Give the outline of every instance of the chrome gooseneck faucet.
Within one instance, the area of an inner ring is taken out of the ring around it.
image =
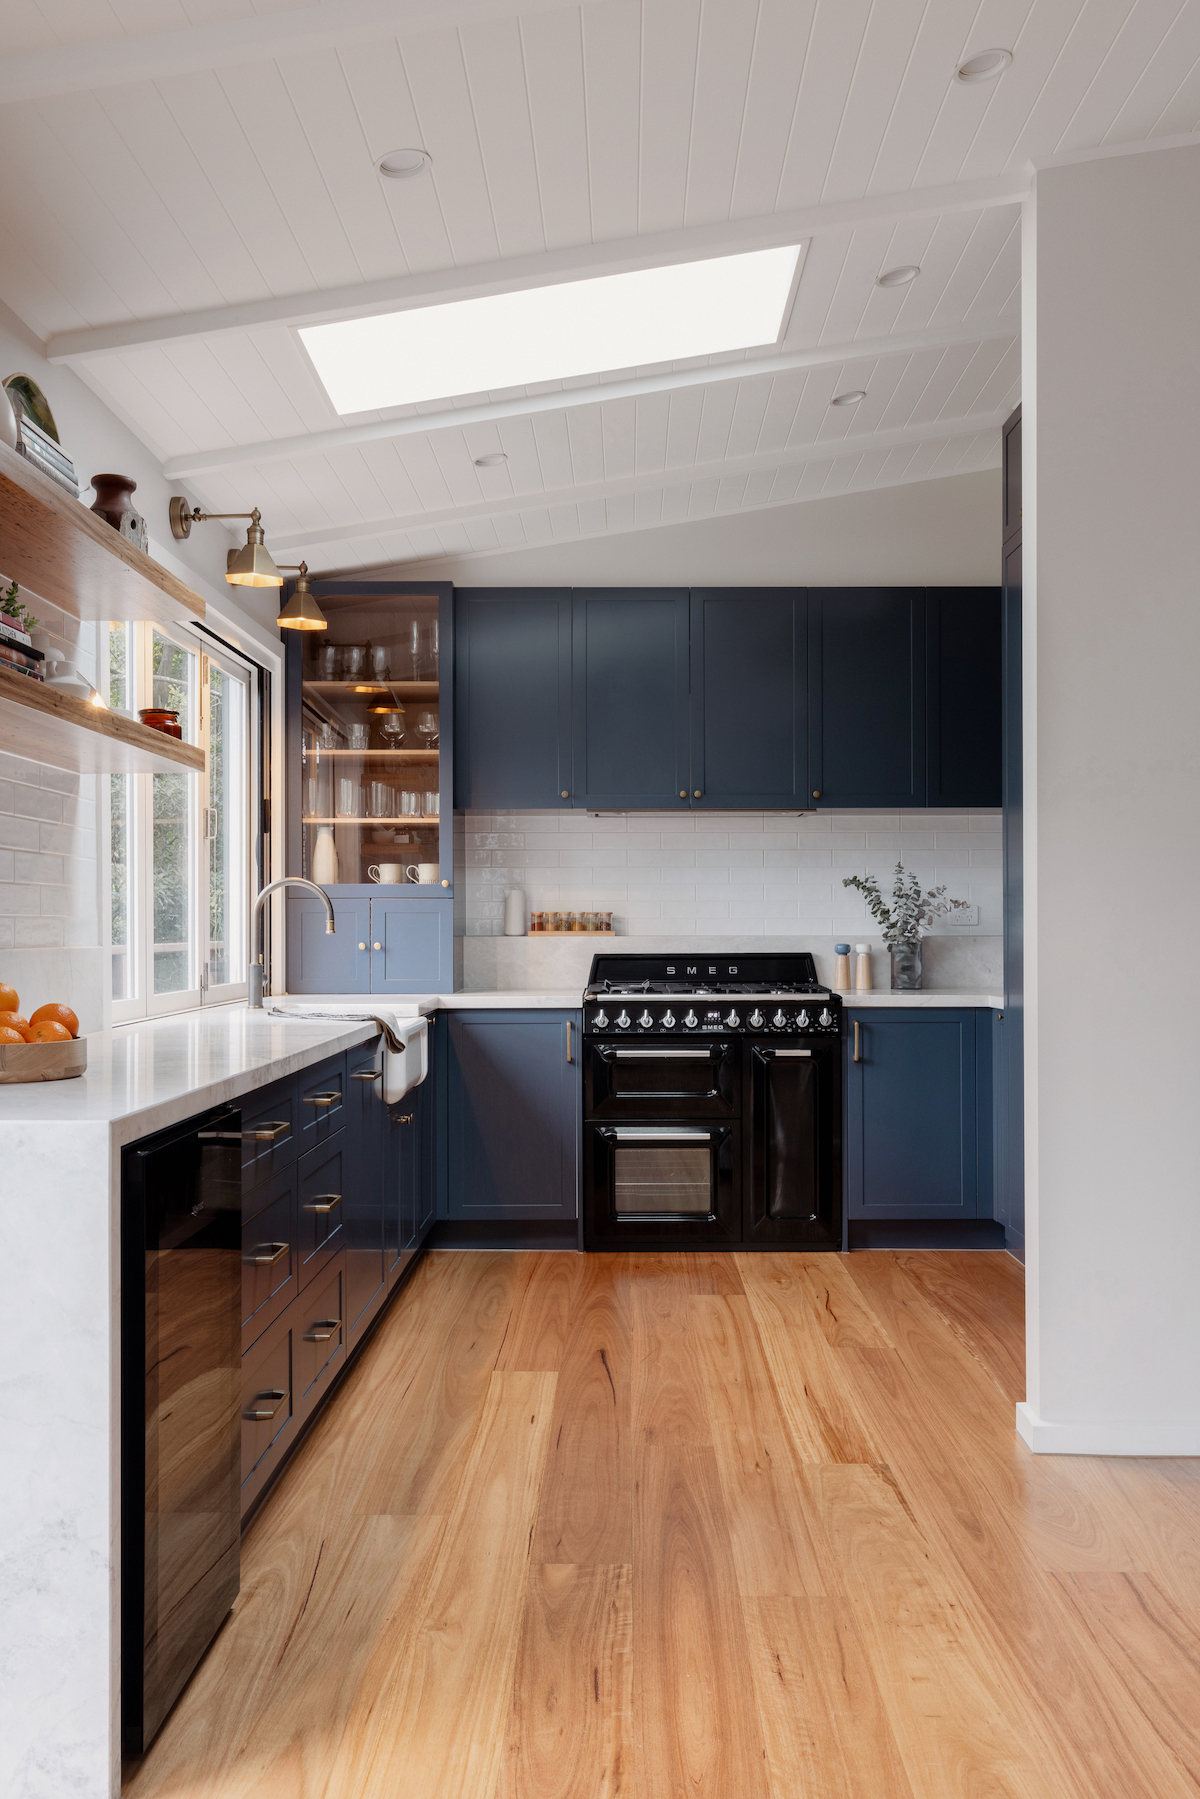
[[[290,885],[300,886],[316,894],[324,903],[327,913],[325,935],[335,934],[334,910],[328,894],[317,884],[303,877],[284,877],[265,886],[256,898],[252,912],[251,935],[252,957],[248,972],[248,1006],[252,1009],[262,1009],[265,977],[264,954],[260,941],[262,907],[269,894]]]

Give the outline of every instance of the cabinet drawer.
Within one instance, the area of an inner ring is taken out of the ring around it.
[[[296,1206],[298,1172],[295,1165],[279,1174],[263,1189],[256,1190],[256,1198],[265,1195],[265,1201],[242,1226],[242,1347],[254,1342],[300,1291],[300,1266]]]
[[[313,1150],[301,1158],[299,1165],[299,1200],[298,1229],[300,1286],[304,1288],[345,1246],[343,1210],[345,1199],[345,1181],[350,1172],[348,1136],[343,1132],[330,1144]]]
[[[340,1254],[320,1277],[309,1284],[295,1308],[297,1319],[294,1329],[294,1374],[298,1405],[302,1415],[306,1415],[344,1358],[346,1328],[345,1311],[345,1256]]]
[[[296,1103],[296,1080],[291,1077],[245,1096],[242,1108],[242,1174],[243,1192],[259,1186],[281,1170],[293,1165],[299,1152],[299,1134]]]
[[[296,1409],[293,1388],[293,1326],[290,1317],[283,1318],[242,1358],[242,1489],[243,1509],[288,1449],[295,1432]]]
[[[298,1087],[299,1102],[298,1113],[301,1154],[310,1150],[315,1146],[325,1142],[346,1123],[346,1057],[344,1053],[314,1070],[299,1076]]]

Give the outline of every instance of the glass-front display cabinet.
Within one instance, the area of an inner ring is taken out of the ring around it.
[[[325,630],[288,633],[289,870],[329,890],[338,924],[334,938],[325,936],[323,910],[315,896],[288,895],[288,989],[294,992],[405,992],[438,990],[452,982],[452,617],[449,585],[388,582],[313,582],[312,592],[328,623]]]

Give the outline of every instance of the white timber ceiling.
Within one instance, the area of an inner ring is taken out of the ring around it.
[[[484,0],[0,0],[0,297],[137,432],[191,497],[216,512],[260,506],[272,550],[324,572],[587,536],[997,466],[1000,423],[1019,398],[1020,204],[1035,168],[1062,157],[1200,132],[1200,0]],[[338,418],[296,335],[301,324],[788,242],[804,245],[797,294],[781,342],[752,351]],[[414,180],[382,180],[376,161],[400,146],[423,146],[432,166]],[[994,46],[1012,51],[1011,66],[988,83],[953,79],[963,58]],[[880,289],[875,277],[900,263],[921,267],[910,286]],[[831,407],[835,394],[862,388],[859,406]],[[499,450],[508,461],[482,470],[474,459]]]

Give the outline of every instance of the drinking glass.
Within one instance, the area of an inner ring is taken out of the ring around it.
[[[314,678],[323,681],[333,680],[336,676],[338,665],[339,646],[331,643],[322,643],[314,648]]]
[[[439,816],[439,794],[437,789],[431,789],[423,792],[420,796],[425,816]]]
[[[365,672],[367,651],[366,644],[341,645],[341,677],[346,680],[360,680]]]
[[[412,670],[412,680],[420,680],[422,639],[421,623],[414,619],[410,624],[402,627],[401,642],[403,650],[411,662]]]
[[[369,738],[369,727],[365,724],[354,724],[349,727],[349,744],[351,749],[358,751],[364,751],[368,748]]]
[[[332,749],[336,746],[337,729],[335,725],[329,722],[322,722],[317,728],[317,737],[318,747],[328,750]]]
[[[355,780],[343,777],[338,782],[338,817],[355,817],[360,815],[362,802],[359,784]]]
[[[401,816],[420,816],[420,802],[421,796],[415,790],[401,790]]]
[[[439,664],[439,625],[436,618],[425,627],[424,637],[425,647],[424,669],[428,678],[437,679]]]
[[[379,729],[383,747],[387,749],[398,749],[403,742],[405,737],[405,712],[402,707],[379,715]]]
[[[368,810],[372,818],[383,818],[392,816],[393,795],[390,786],[382,781],[371,782],[368,791]]]
[[[382,682],[390,678],[389,653],[384,645],[374,646],[368,645],[368,664],[372,679]]]
[[[437,714],[429,711],[425,711],[417,714],[416,725],[417,734],[423,739],[425,749],[436,746],[439,739],[439,720]]]

